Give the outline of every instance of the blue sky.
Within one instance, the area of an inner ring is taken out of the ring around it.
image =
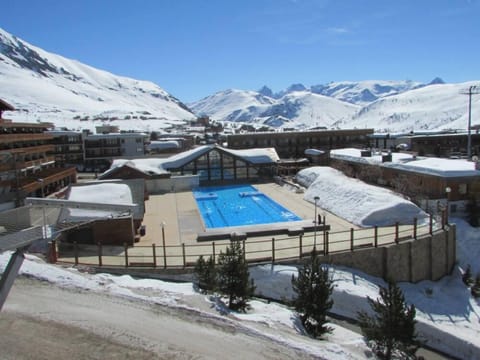
[[[277,92],[293,83],[302,83],[306,86],[344,80],[411,80],[427,82],[438,76],[449,82],[460,82],[480,79],[480,0],[247,0],[41,0],[3,0],[0,16],[0,27],[32,44],[47,50],[117,74],[154,82],[184,102],[190,102],[229,88],[257,90],[265,84]]]

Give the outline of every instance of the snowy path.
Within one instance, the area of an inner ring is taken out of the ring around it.
[[[125,298],[95,291],[61,288],[56,285],[22,277],[17,280],[0,317],[0,347],[9,351],[1,355],[6,359],[64,359],[66,354],[72,359],[125,357],[125,353],[136,359],[166,358],[173,359],[226,359],[254,358],[269,359],[322,359],[331,358],[364,359],[360,350],[365,350],[358,335],[343,341],[345,347],[333,343],[316,341],[300,335],[293,329],[276,324],[239,320],[230,315],[221,315],[201,295],[185,296],[185,302],[199,307],[195,308],[185,305],[174,307]],[[339,328],[338,339],[350,332]]]

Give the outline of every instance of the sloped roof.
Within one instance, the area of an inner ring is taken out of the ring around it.
[[[101,175],[102,177],[113,172],[117,167],[128,166],[150,175],[168,174],[170,169],[177,169],[182,167],[214,149],[221,151],[241,159],[249,163],[258,165],[263,164],[273,164],[280,160],[280,159],[274,148],[264,148],[240,150],[236,150],[225,148],[215,145],[204,145],[172,156],[167,158],[149,158],[127,159],[115,159],[112,164],[111,168]]]
[[[253,164],[264,164],[275,163],[280,160],[279,156],[274,148],[262,148],[248,149],[236,150],[225,148],[219,148],[223,151],[239,158],[241,158],[246,161]]]
[[[142,170],[142,169],[135,167],[132,163],[127,161],[127,162],[119,166],[112,167],[97,177],[100,179],[106,179],[120,171],[121,169],[126,168],[130,168],[132,171],[144,176],[146,178],[151,176],[152,174]]]
[[[0,99],[0,111],[12,111],[16,109],[11,105],[4,101],[5,100]]]

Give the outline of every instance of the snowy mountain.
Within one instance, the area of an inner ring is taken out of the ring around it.
[[[341,82],[331,82],[325,85],[314,85],[309,89],[314,93],[321,94],[327,96],[333,97],[339,100],[361,105],[366,105],[381,98],[399,94],[425,85],[418,82],[408,81],[396,81],[374,80],[367,80],[369,81],[351,82],[347,81]]]
[[[214,120],[242,121],[247,122],[259,115],[268,108],[276,103],[276,100],[272,98],[253,91],[248,91],[233,89],[229,89],[214,94],[196,102],[189,104],[190,108],[197,114],[210,116]]]
[[[435,78],[428,85],[410,81],[371,81],[330,83],[326,85],[317,85],[307,89],[300,84],[293,85],[283,92],[275,93],[269,88],[265,86],[257,92],[240,90],[221,92],[191,104],[190,108],[195,112],[210,116],[213,120],[220,120],[266,124],[276,128],[284,126],[302,128],[318,127],[337,128],[373,128],[377,131],[394,132],[452,129],[466,130],[468,119],[468,97],[460,93],[473,85],[480,85],[480,81],[454,84],[445,84],[441,78]],[[480,106],[480,95],[472,97],[472,125],[479,124]],[[294,91],[296,88],[305,90]]]
[[[436,84],[423,87],[380,99],[364,107],[348,121],[341,120],[333,125],[341,127],[356,127],[361,128],[374,126],[377,131],[409,131],[455,129],[467,130],[468,116],[468,96],[460,93],[472,85],[476,85],[480,82],[469,82],[456,84]],[[480,124],[480,96],[472,96],[472,125]]]
[[[153,129],[166,126],[166,122],[174,122],[195,117],[185,105],[152,82],[137,80],[112,74],[40,49],[0,29],[0,98],[13,105],[18,111],[8,113],[8,117],[14,120],[31,122],[38,121],[54,122],[58,126],[89,128],[104,121],[117,125],[122,129]],[[87,120],[80,124],[79,120]]]
[[[283,126],[304,128],[305,127],[329,126],[334,122],[351,118],[360,108],[359,106],[340,101],[330,97],[312,93],[306,90],[289,92],[278,99],[264,95],[270,91],[264,86],[262,93],[253,91],[233,90],[222,91],[196,102],[189,104],[190,108],[198,115],[208,115],[214,120],[255,123],[259,125],[266,125],[277,128]]]

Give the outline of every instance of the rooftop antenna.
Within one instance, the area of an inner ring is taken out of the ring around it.
[[[468,95],[469,97],[468,121],[468,127],[467,132],[468,130],[467,151],[467,157],[470,161],[472,155],[471,152],[471,111],[472,95],[476,94],[480,94],[480,86],[478,85],[473,85],[466,89],[461,89],[460,94]]]

